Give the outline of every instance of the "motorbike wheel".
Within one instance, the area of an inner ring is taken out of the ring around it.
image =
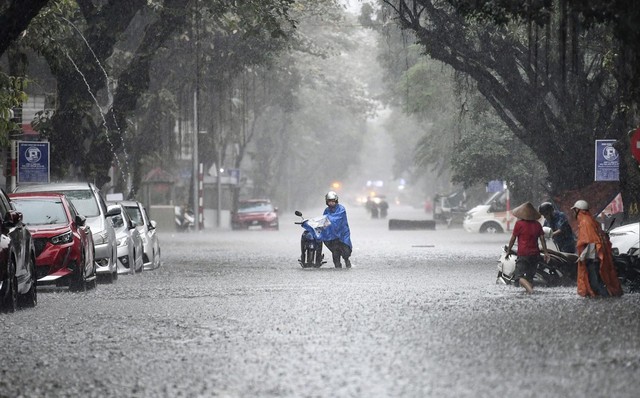
[[[534,277],[534,286],[543,286],[550,287],[559,286],[561,281],[560,275],[553,269],[546,267],[539,266]]]
[[[317,268],[321,267],[323,263],[323,256],[321,251],[320,250],[316,250],[315,252],[314,250],[314,267]]]

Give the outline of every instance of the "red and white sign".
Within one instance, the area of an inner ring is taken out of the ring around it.
[[[640,162],[640,128],[639,128],[635,130],[631,136],[630,142],[631,152],[633,156],[636,160],[638,162]]]

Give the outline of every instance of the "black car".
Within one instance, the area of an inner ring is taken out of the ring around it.
[[[22,222],[22,213],[17,211],[4,191],[0,189],[0,311],[5,312],[15,312],[19,306],[33,307],[37,306],[37,288],[35,264],[35,252],[33,240],[29,231]]]

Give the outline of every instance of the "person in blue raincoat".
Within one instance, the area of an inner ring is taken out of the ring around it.
[[[328,249],[332,252],[333,261],[336,268],[342,268],[341,259],[343,257],[346,268],[351,268],[350,258],[352,251],[352,245],[350,237],[350,230],[345,207],[339,203],[337,192],[329,191],[325,196],[325,200],[327,207],[322,215],[327,217],[331,224],[322,230],[320,234],[320,238]]]

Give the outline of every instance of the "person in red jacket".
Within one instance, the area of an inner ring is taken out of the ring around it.
[[[525,290],[529,294],[533,293],[533,280],[540,257],[539,240],[543,250],[545,263],[549,261],[549,257],[542,227],[538,221],[542,216],[529,201],[513,209],[512,214],[519,219],[515,224],[507,249],[507,259],[516,240],[518,244],[517,251],[516,267],[514,277]]]

